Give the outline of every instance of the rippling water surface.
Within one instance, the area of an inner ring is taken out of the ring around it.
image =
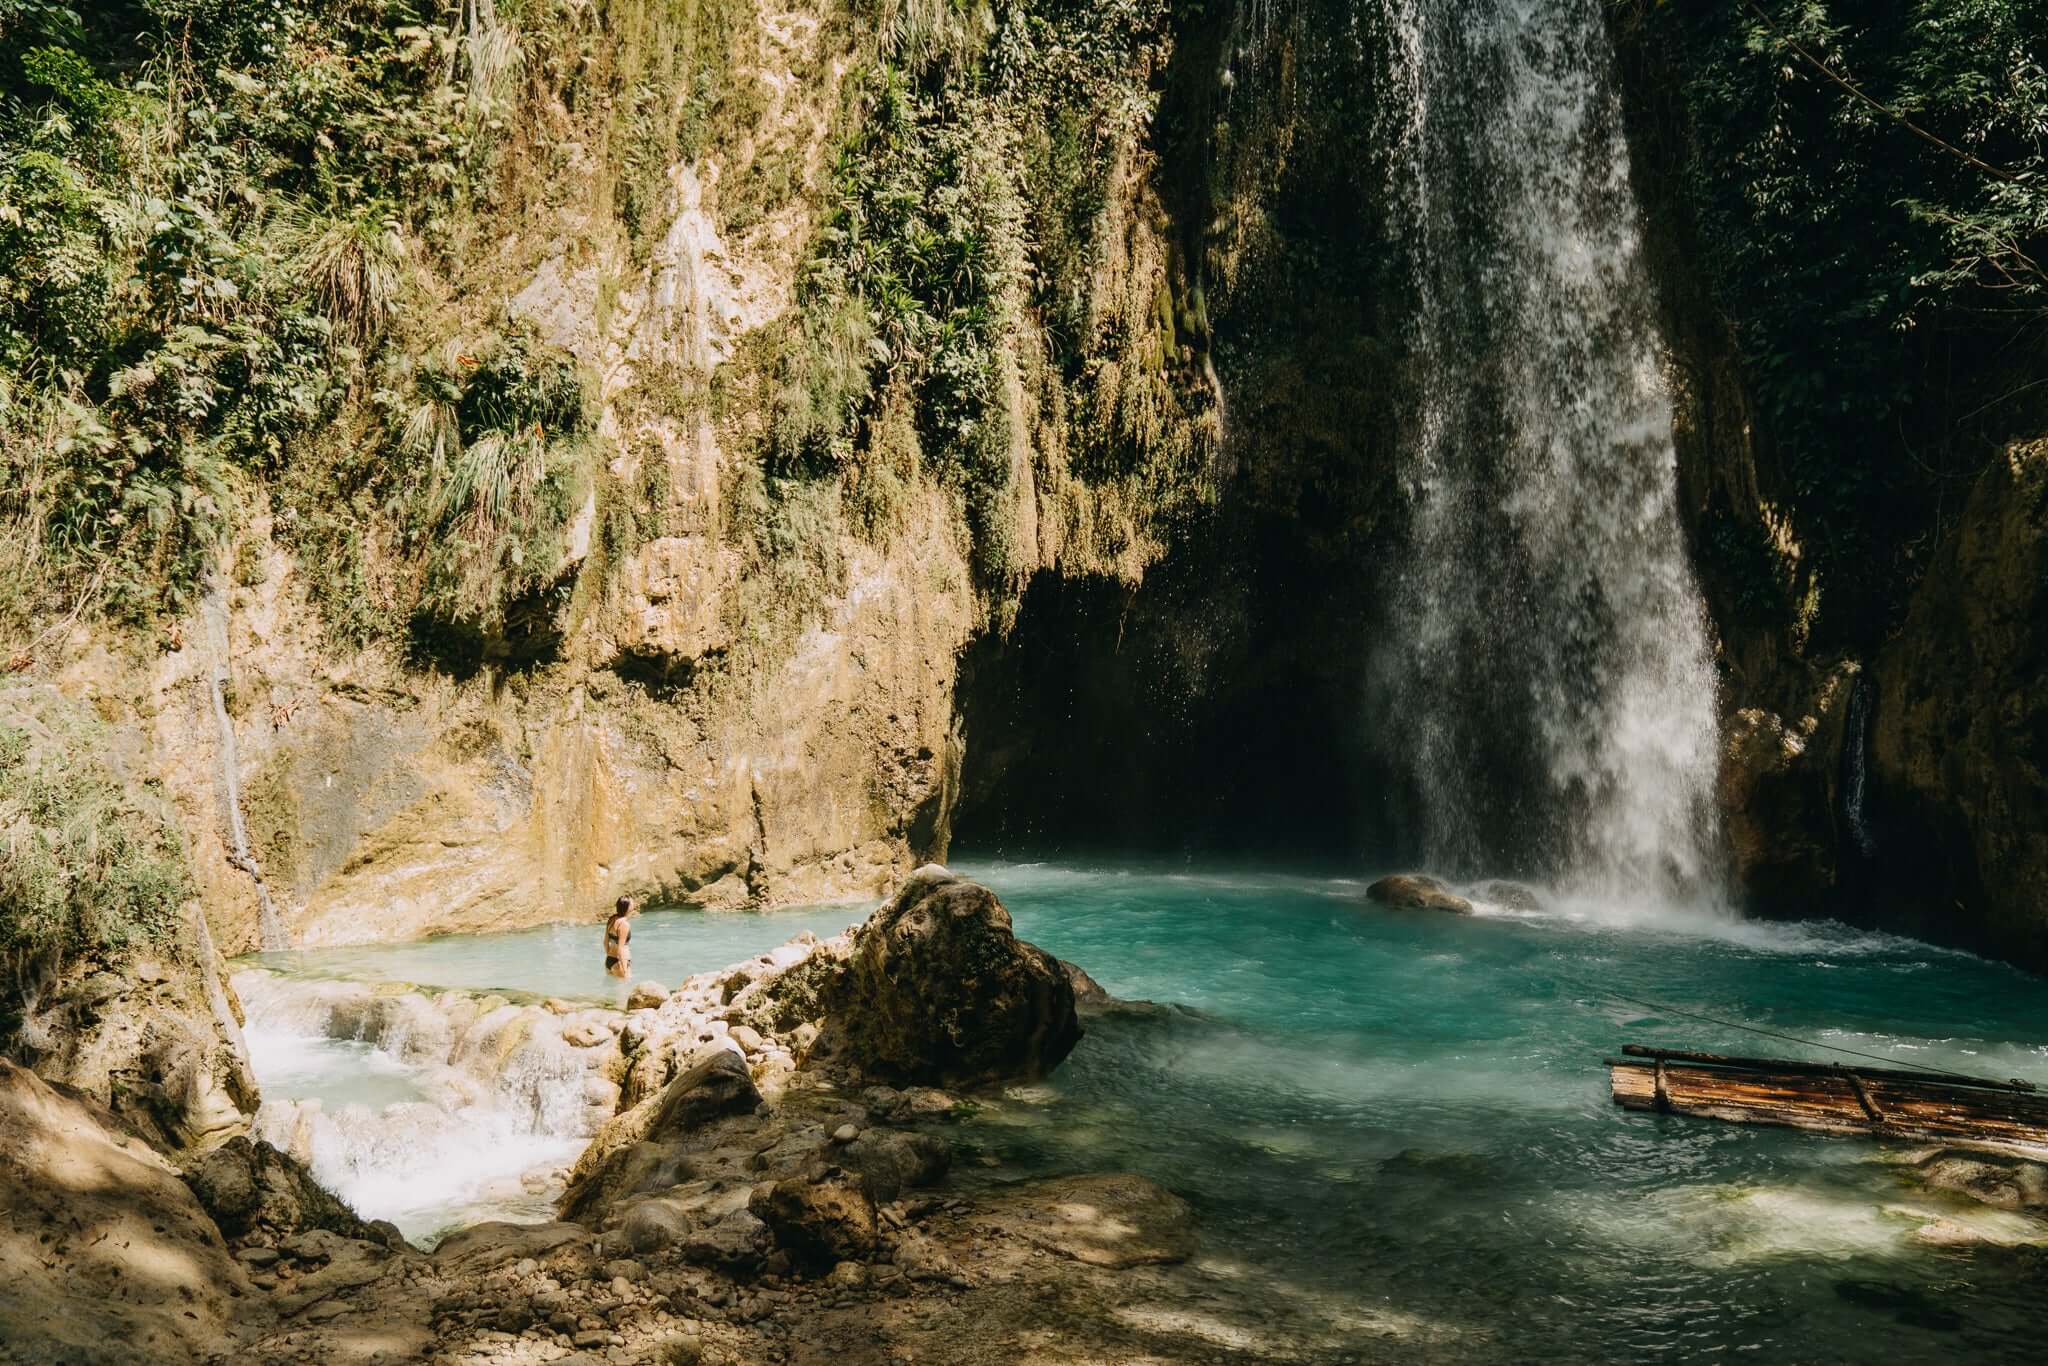
[[[1683,1359],[1751,1352],[1769,1361],[2038,1360],[2038,1307],[2048,1276],[2027,1251],[1929,1247],[1915,1233],[1941,1217],[2005,1240],[2043,1236],[2019,1217],[1915,1191],[1899,1174],[1903,1148],[1616,1110],[1599,1059],[1630,1041],[1799,1056],[1804,1050],[1676,1014],[1691,1011],[1919,1063],[2048,1081],[2048,994],[2036,978],[1966,955],[1832,925],[1777,926],[1652,910],[1489,912],[1471,918],[1378,911],[1360,902],[1361,882],[1272,875],[994,865],[964,868],[1000,891],[1024,936],[1085,967],[1113,993],[1175,1008],[1092,1020],[1087,1039],[1047,1085],[1016,1090],[959,1130],[974,1180],[1083,1169],[1137,1169],[1190,1197],[1202,1211],[1207,1256],[1279,1270],[1306,1294],[1356,1309],[1365,1357],[1489,1360]],[[262,956],[287,971],[603,998],[595,925],[397,946]],[[670,980],[746,956],[806,928],[828,934],[860,918],[862,907],[759,915],[653,912],[636,923],[636,974]],[[319,1067],[297,1053],[294,1073],[263,1076],[272,1091],[316,1093]]]

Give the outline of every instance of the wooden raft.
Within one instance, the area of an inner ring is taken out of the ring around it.
[[[1894,1137],[2000,1150],[2048,1160],[2048,1100],[2029,1083],[1828,1064],[1739,1057],[1626,1045],[1623,1058],[1607,1058],[1614,1101],[1623,1107],[1730,1121],[1793,1127],[1830,1133]]]

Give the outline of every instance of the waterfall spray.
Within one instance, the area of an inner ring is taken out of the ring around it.
[[[1393,150],[1393,247],[1411,264],[1410,423],[1403,456],[1411,532],[1377,671],[1420,797],[1429,857],[1453,871],[1508,870],[1548,876],[1591,896],[1689,898],[1716,890],[1718,836],[1712,794],[1716,760],[1715,683],[1706,627],[1678,521],[1669,401],[1661,386],[1610,46],[1597,0],[1379,0],[1391,55],[1386,141]]]

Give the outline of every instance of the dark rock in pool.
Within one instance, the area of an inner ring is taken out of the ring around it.
[[[1380,1172],[1392,1175],[1412,1175],[1432,1178],[1475,1188],[1483,1187],[1496,1181],[1498,1175],[1484,1158],[1468,1152],[1451,1151],[1437,1152],[1419,1148],[1410,1148],[1383,1159],[1380,1164]]]
[[[1856,1279],[1836,1281],[1834,1287],[1837,1297],[1858,1307],[1890,1315],[1897,1322],[1907,1326],[1942,1332],[1959,1331],[1965,1324],[1963,1316],[1938,1298],[1918,1288],[1894,1282]]]
[[[1440,882],[1423,874],[1389,876],[1376,881],[1367,888],[1366,895],[1371,902],[1391,908],[1429,910],[1468,915],[1473,909],[1471,902],[1451,892]]]
[[[1072,982],[1055,957],[1015,937],[1009,914],[991,890],[932,865],[913,873],[898,894],[855,931],[850,959],[828,995],[827,1029],[835,1055],[849,1058],[869,1077],[894,1084],[969,1085],[1047,1073],[1067,1056],[1081,1037]]]
[[[1534,912],[1545,910],[1545,900],[1536,890],[1522,883],[1498,879],[1487,882],[1476,889],[1475,894],[1479,900],[1513,911]]]

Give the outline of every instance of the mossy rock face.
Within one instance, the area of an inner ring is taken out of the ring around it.
[[[852,957],[833,989],[827,1028],[837,1053],[871,1076],[896,1084],[960,1086],[1045,1074],[1066,1057],[1081,1037],[1073,985],[1056,958],[1015,937],[1009,913],[990,890],[930,865],[911,876],[899,893],[856,931]]]
[[[1899,631],[1877,660],[1870,740],[1871,819],[1876,899],[1892,922],[1920,934],[1962,940],[2036,971],[2048,971],[2048,782],[2048,440],[2010,446],[1979,478],[1955,531],[1943,544]]]

